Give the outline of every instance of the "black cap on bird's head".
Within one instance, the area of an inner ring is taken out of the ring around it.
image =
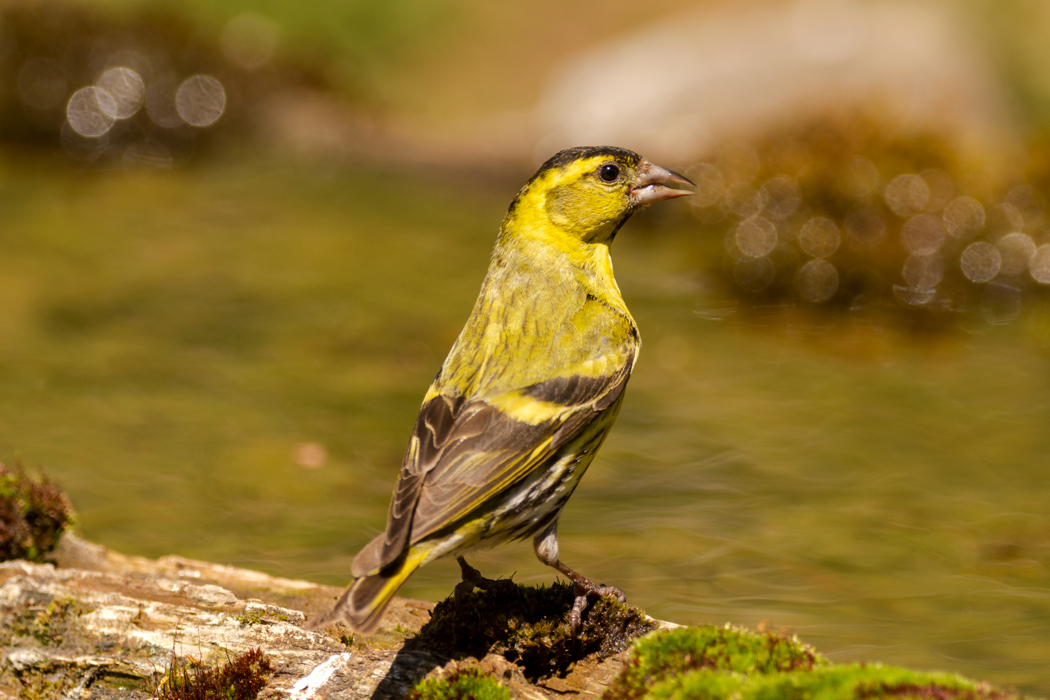
[[[692,191],[672,188],[669,183],[681,185],[696,186],[691,180],[675,172],[651,163],[635,152],[622,148],[610,146],[587,146],[569,148],[559,152],[542,164],[535,175],[527,182],[526,187],[549,171],[562,169],[575,162],[589,161],[595,158],[606,158],[611,161],[598,170],[599,177],[607,182],[613,182],[620,171],[612,169],[624,165],[637,171],[639,177],[631,189],[639,206],[676,197],[692,194]]]

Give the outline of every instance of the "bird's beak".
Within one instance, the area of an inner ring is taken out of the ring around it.
[[[677,189],[668,185],[672,183],[681,185],[696,186],[693,182],[681,175],[672,171],[653,164],[643,159],[638,168],[638,178],[629,191],[637,207],[673,198],[693,194],[690,190]]]

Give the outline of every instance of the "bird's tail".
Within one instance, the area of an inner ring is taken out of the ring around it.
[[[387,607],[400,587],[408,578],[425,560],[427,553],[425,549],[412,547],[406,554],[385,567],[356,578],[338,600],[329,612],[307,624],[310,629],[318,629],[342,622],[356,633],[367,635],[375,631]]]

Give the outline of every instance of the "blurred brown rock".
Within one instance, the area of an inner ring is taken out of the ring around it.
[[[840,0],[800,0],[784,2],[726,4],[715,9],[694,10],[589,50],[567,62],[551,82],[537,110],[542,136],[538,150],[545,153],[581,143],[613,143],[640,151],[659,162],[687,163],[702,156],[725,137],[749,138],[778,124],[823,113],[874,106],[910,126],[933,127],[997,137],[1011,130],[1008,105],[981,45],[966,29],[953,4],[940,2]]]

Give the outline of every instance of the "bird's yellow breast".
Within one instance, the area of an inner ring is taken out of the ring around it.
[[[572,376],[599,377],[616,373],[635,356],[639,343],[637,329],[614,280],[608,245],[553,238],[531,228],[521,228],[513,235],[502,235],[473,311],[428,395],[428,399],[439,393],[482,399],[506,409],[512,416],[533,424],[553,416],[559,409],[557,403],[545,408],[542,402],[524,400],[520,390],[551,378]]]

